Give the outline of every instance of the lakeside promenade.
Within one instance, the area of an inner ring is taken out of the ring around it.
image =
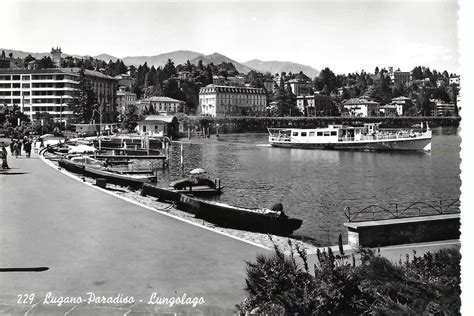
[[[62,174],[42,162],[36,153],[31,158],[7,156],[11,170],[0,172],[0,268],[49,267],[45,272],[0,272],[0,314],[24,314],[27,310],[65,313],[72,306],[56,306],[40,304],[17,305],[18,295],[35,294],[34,303],[38,303],[50,291],[57,296],[85,296],[87,292],[93,292],[98,296],[115,296],[120,293],[143,301],[132,306],[132,311],[151,311],[186,310],[194,314],[226,314],[232,311],[233,306],[245,298],[245,260],[253,261],[258,253],[269,253],[267,250],[147,209],[110,195]],[[162,306],[146,304],[153,292],[166,297],[181,297],[185,292],[187,297],[203,297],[206,303],[193,309],[188,306]],[[76,312],[94,313],[91,306],[76,306],[71,316]],[[117,312],[122,315],[129,310],[130,304],[118,304]],[[109,313],[114,310],[109,303]]]

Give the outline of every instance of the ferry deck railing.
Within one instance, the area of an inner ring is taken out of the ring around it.
[[[360,141],[377,140],[386,140],[399,139],[403,139],[419,137],[424,135],[424,133],[388,133],[384,134],[384,133],[379,134],[369,135],[361,135],[360,140]],[[353,137],[342,136],[344,137],[339,137],[339,141],[353,141],[356,139]]]
[[[381,205],[379,204],[374,204],[363,207],[354,207],[348,206],[344,208],[344,213],[349,222],[373,221],[391,219],[395,219],[433,215],[452,214],[460,212],[460,199],[442,199],[444,200],[432,201],[400,202],[390,203]]]

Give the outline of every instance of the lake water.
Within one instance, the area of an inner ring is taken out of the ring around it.
[[[396,202],[431,201],[445,199],[458,199],[460,195],[460,147],[461,139],[457,128],[433,128],[432,153],[333,151],[277,148],[269,147],[266,134],[237,134],[221,135],[218,139],[214,135],[209,139],[195,138],[189,143],[183,142],[185,173],[197,167],[206,169],[212,177],[220,178],[225,188],[220,201],[235,205],[251,207],[269,207],[278,202],[282,203],[286,214],[304,220],[302,227],[294,233],[313,239],[314,243],[319,245],[336,244],[340,232],[346,239],[346,229],[342,224],[347,221],[343,210],[347,206],[357,207]],[[181,144],[174,142],[171,151],[170,171],[163,173],[160,183],[164,185],[171,181],[181,177],[180,158]]]

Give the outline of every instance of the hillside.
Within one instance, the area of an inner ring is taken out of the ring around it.
[[[115,63],[118,58],[108,54],[99,54],[101,55],[93,56],[93,58],[105,61],[105,62],[109,62],[111,59]]]
[[[151,56],[128,56],[123,58],[124,63],[127,65],[131,65],[138,66],[144,64],[146,61],[149,67],[153,66],[157,67],[160,66],[164,66],[168,60],[168,59],[172,59],[175,65],[182,64],[186,62],[187,60],[191,60],[200,55],[200,53],[195,52],[191,51],[182,50],[157,55]]]
[[[303,71],[308,77],[313,78],[319,75],[319,71],[310,66],[286,61],[287,62],[275,61],[263,61],[256,59],[242,63],[247,66],[255,69],[261,72],[269,72],[272,74],[284,72],[289,73],[289,72],[296,73]]]
[[[0,53],[2,50],[5,51],[5,54],[8,58],[8,56],[11,52],[15,58],[22,58],[22,59],[26,57],[30,54],[31,54],[31,56],[37,59],[41,59],[44,56],[50,56],[50,53],[48,52],[38,53],[24,52],[24,51],[8,49],[0,48]]]
[[[200,55],[195,58],[190,63],[197,64],[201,59],[205,65],[212,63],[216,65],[225,62],[234,64],[235,67],[238,72],[247,74],[249,71],[254,70],[254,69],[238,62],[218,53],[214,53],[210,55]]]

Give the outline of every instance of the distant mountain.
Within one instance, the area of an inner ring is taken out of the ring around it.
[[[210,55],[200,55],[190,61],[191,63],[196,64],[201,60],[202,60],[205,65],[212,63],[216,65],[221,63],[224,62],[232,63],[235,67],[238,72],[247,74],[249,71],[254,70],[254,69],[238,62],[218,53],[214,53]]]
[[[0,48],[0,53],[2,50],[5,51],[5,54],[8,58],[9,52],[13,53],[13,57],[17,58],[21,58],[23,59],[29,55],[37,59],[41,59],[45,56],[51,56],[50,52],[46,52],[36,53],[20,51],[21,50],[4,49]],[[62,56],[70,56],[74,57],[79,58],[85,57],[86,56],[74,55],[63,53]]]
[[[111,59],[114,63],[118,58],[108,54],[99,54],[101,55],[93,56],[93,58],[100,60],[104,60],[102,61],[109,62]]]
[[[33,53],[16,50],[6,49],[0,48],[0,53],[2,50],[5,51],[5,55],[8,57],[10,53],[12,53],[14,58],[20,58],[24,59],[26,57],[31,54],[31,56],[37,59],[41,59],[44,56],[50,56],[50,54],[49,52],[39,53]]]
[[[261,72],[269,72],[273,75],[276,73],[286,72],[298,73],[301,71],[306,75],[311,78],[313,78],[319,75],[319,71],[315,69],[310,66],[305,65],[291,62],[271,61],[263,61],[255,59],[242,63],[247,66],[255,69]]]
[[[202,54],[197,52],[182,50],[178,50],[180,51],[176,51],[162,54],[153,56],[132,56],[124,57],[123,60],[126,65],[132,65],[137,66],[142,65],[146,62],[149,67],[153,66],[157,67],[159,66],[163,66],[167,63],[168,59],[172,59],[175,65],[175,66],[179,64],[184,64],[187,60],[191,60]]]
[[[156,67],[165,65],[168,59],[172,59],[175,65],[183,64],[189,59],[191,63],[196,64],[201,60],[206,64],[212,63],[216,65],[225,62],[229,62],[233,63],[239,73],[247,73],[252,70],[256,70],[260,72],[269,72],[272,74],[283,72],[299,73],[301,71],[311,78],[313,78],[319,75],[319,71],[310,66],[292,62],[270,61],[263,61],[256,59],[248,61],[244,63],[240,63],[228,57],[218,53],[214,53],[210,55],[205,55],[197,52],[184,50],[180,50],[152,56],[130,56],[122,58],[123,62],[127,65],[132,65],[136,66],[143,65],[146,61],[149,67],[154,66]],[[49,52],[34,53],[17,50],[5,49],[0,49],[5,51],[6,57],[12,52],[14,57],[20,58],[24,58],[30,54],[37,59],[40,59],[44,56],[50,56]],[[110,60],[115,61],[119,58],[105,53],[92,57],[107,62]],[[81,58],[86,56],[63,54],[63,56],[71,56]]]

